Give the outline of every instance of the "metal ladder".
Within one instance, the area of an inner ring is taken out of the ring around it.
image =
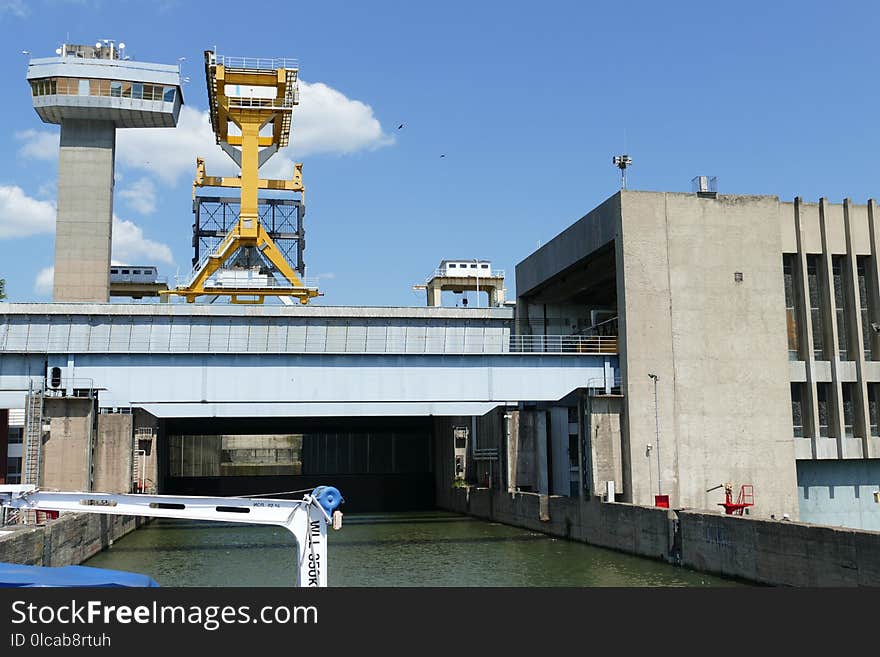
[[[28,394],[26,399],[22,472],[21,483],[39,486],[41,460],[43,408],[44,402],[44,388],[42,384],[35,386],[32,380],[28,388]],[[17,521],[23,524],[40,524],[45,522],[46,512],[19,510]],[[10,524],[11,520],[7,515],[6,522]]]
[[[39,486],[40,468],[41,463],[42,429],[44,391],[41,384],[38,388],[31,382],[28,389],[28,395],[26,403],[24,449],[24,462],[21,483]]]

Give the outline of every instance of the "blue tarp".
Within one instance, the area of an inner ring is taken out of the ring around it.
[[[47,567],[0,563],[0,587],[159,587],[158,583],[148,576],[136,573],[81,566]]]

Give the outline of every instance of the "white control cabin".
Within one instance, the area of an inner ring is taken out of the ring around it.
[[[477,259],[467,260],[442,260],[437,273],[441,276],[454,277],[489,277],[493,276],[492,271],[491,262],[487,260],[481,260]]]

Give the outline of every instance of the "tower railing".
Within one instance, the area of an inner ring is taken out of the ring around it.
[[[230,56],[225,56],[221,55],[216,57],[216,63],[229,68],[251,70],[269,70],[282,68],[287,69],[298,69],[298,60],[293,58],[261,58]]]

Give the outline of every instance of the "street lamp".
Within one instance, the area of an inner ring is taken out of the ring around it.
[[[650,373],[647,375],[653,380],[654,386],[655,423],[655,435],[657,462],[658,490],[658,495],[662,495],[661,481],[660,446],[660,428],[659,417],[658,394],[658,382],[659,378],[656,374]]]

